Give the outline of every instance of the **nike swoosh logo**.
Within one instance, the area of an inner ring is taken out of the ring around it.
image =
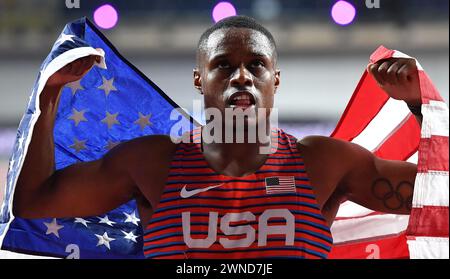
[[[188,198],[195,195],[212,189],[215,188],[219,187],[223,185],[223,182],[222,184],[210,186],[208,187],[197,189],[192,190],[188,191],[186,188],[187,184],[186,186],[185,184],[180,193],[180,196],[183,198]]]

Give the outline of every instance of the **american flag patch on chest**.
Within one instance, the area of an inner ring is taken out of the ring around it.
[[[296,189],[295,180],[294,176],[278,176],[274,177],[269,177],[265,178],[266,193],[268,194],[285,193],[296,192]]]

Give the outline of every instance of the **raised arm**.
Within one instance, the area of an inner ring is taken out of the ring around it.
[[[417,165],[410,163],[401,161],[383,160],[378,158],[367,150],[355,144],[345,144],[338,142],[345,155],[348,154],[349,162],[348,171],[339,184],[340,190],[351,200],[374,210],[390,213],[403,214],[409,214],[411,210],[414,185],[415,178],[417,174]],[[405,101],[418,122],[420,126],[422,122],[422,116],[420,112],[421,102],[421,97],[418,71],[415,60],[411,58],[389,58],[368,66],[368,71],[375,79],[380,87],[392,98]]]
[[[61,89],[67,83],[80,79],[92,66],[96,58],[92,56],[80,59],[68,65],[50,77],[40,97],[40,105],[41,113],[36,123],[26,157],[18,179],[15,192],[13,209],[16,216],[27,218],[56,217],[77,217],[97,215],[107,212],[142,193],[139,187],[146,183],[142,178],[141,169],[136,166],[143,163],[146,152],[151,152],[152,146],[159,146],[153,151],[152,161],[158,161],[158,156],[163,158],[164,149],[158,141],[142,138],[120,145],[113,149],[101,159],[91,162],[79,163],[55,172],[53,128]],[[167,141],[160,138],[159,141]]]
[[[310,167],[309,173],[313,180],[320,186],[318,198],[323,205],[329,220],[333,219],[338,209],[336,205],[344,200],[349,199],[364,206],[378,211],[401,214],[408,214],[411,209],[414,183],[417,172],[417,165],[408,162],[383,160],[376,157],[369,151],[358,145],[344,141],[320,136],[312,136],[302,139],[299,143],[299,148],[303,149],[309,159]],[[392,98],[405,101],[415,116],[421,126],[422,118],[420,111],[421,96],[418,72],[415,60],[408,58],[390,58],[369,65],[367,70],[375,79],[380,87]],[[327,171],[327,175],[323,175],[323,171]]]

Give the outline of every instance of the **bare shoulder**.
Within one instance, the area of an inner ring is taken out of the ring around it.
[[[377,159],[372,152],[357,144],[340,139],[323,136],[313,136],[308,136],[298,141],[297,146],[304,157],[305,163],[309,168],[311,173],[316,176],[318,180],[325,179],[331,179],[338,183],[353,170],[360,170],[363,174],[374,168],[377,161]]]
[[[319,156],[323,155],[331,158],[335,156],[340,156],[339,161],[342,161],[342,156],[347,156],[344,158],[349,159],[355,157],[371,155],[371,152],[361,146],[357,144],[340,139],[325,136],[315,135],[311,135],[303,138],[297,142],[297,147],[304,152],[315,156]]]
[[[164,156],[162,157],[169,156],[174,152],[176,148],[176,144],[172,142],[171,137],[164,135],[151,135],[137,138],[124,142],[116,146],[108,152],[108,155],[115,156],[119,155],[124,159],[137,159],[143,157],[149,158],[150,157],[154,158]]]
[[[308,175],[312,185],[314,186],[318,202],[323,207],[323,212],[329,220],[332,220],[334,215],[343,196],[338,187],[339,183],[357,160],[354,150],[357,145],[346,141],[325,136],[313,135],[302,138],[297,143],[297,147],[303,157]]]
[[[176,149],[177,144],[173,143],[169,136],[161,135],[152,135],[137,138],[120,144],[112,149],[105,155],[104,160],[106,164],[110,164],[118,166],[116,169],[125,169],[127,173],[131,176],[139,188],[147,187],[154,182],[163,182],[168,171],[171,161]]]
[[[316,147],[321,146],[332,140],[332,138],[324,136],[318,135],[310,135],[298,140],[297,145],[299,145],[305,147],[312,147],[312,146]]]
[[[306,159],[313,163],[312,164],[326,167],[333,170],[338,177],[345,175],[350,171],[354,169],[364,170],[362,169],[372,169],[377,160],[373,153],[362,146],[358,144],[339,139],[323,136],[308,136],[298,141],[298,148],[304,155]]]
[[[324,153],[335,152],[341,150],[341,148],[346,146],[349,147],[349,142],[325,136],[317,135],[310,135],[298,140],[297,145],[302,151],[309,153],[313,152],[316,156]]]
[[[353,156],[354,151],[352,151],[357,145],[343,140],[319,135],[310,135],[298,140],[297,145],[298,150],[302,153],[306,163],[313,172],[316,169],[320,169],[323,174],[323,168],[327,169],[326,173],[334,172],[343,172],[345,167],[349,167],[348,163],[354,155]]]
[[[130,147],[162,147],[171,148],[169,147],[174,147],[177,145],[171,140],[170,136],[166,135],[147,135],[149,136],[144,136],[133,139],[123,143],[124,147],[126,145]]]

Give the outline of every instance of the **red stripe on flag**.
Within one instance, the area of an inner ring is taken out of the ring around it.
[[[400,259],[409,258],[409,252],[407,247],[406,236],[404,232],[398,235],[383,236],[376,239],[358,241],[353,243],[333,245],[332,249],[329,255],[329,259],[371,259],[375,258],[386,259]]]
[[[428,104],[430,100],[439,101],[445,102],[441,96],[436,88],[432,83],[430,78],[428,76],[424,71],[419,70],[418,72],[419,76],[419,81],[421,90],[422,98],[422,103],[427,104]]]
[[[387,101],[388,101],[389,97],[377,84],[374,78],[365,71],[355,91],[335,129],[330,137],[351,141],[363,131],[372,120],[379,112]]]
[[[385,215],[387,214],[385,213],[375,211],[370,213],[369,214],[357,216],[337,217],[339,216],[335,217],[334,222],[339,221],[345,220],[362,219],[366,218],[370,216]]]
[[[417,121],[413,115],[410,115],[407,121],[403,123],[401,127],[398,129],[391,135],[375,150],[374,154],[379,157],[383,159],[392,160],[406,160],[416,152],[419,144],[420,138],[420,127]]]
[[[387,48],[381,45],[372,53],[369,59],[369,60],[371,63],[375,63],[382,59],[390,58],[394,55],[395,51]]]
[[[424,206],[421,208],[414,208],[412,209],[407,230],[407,235],[420,236],[443,237],[448,237],[449,233],[449,208],[446,206]]]
[[[419,148],[418,167],[418,172],[424,173],[430,171],[449,171],[449,138],[446,136],[433,136],[432,134],[431,138],[422,138],[420,142]]]

